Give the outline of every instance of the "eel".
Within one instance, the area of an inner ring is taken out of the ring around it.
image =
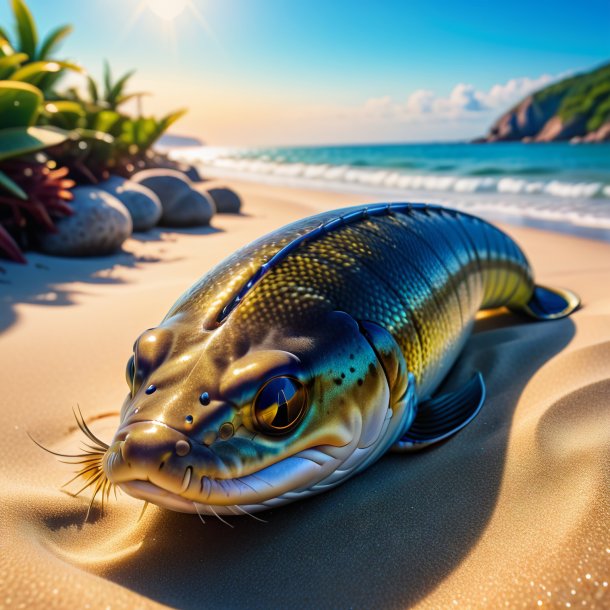
[[[121,409],[120,424],[111,444],[99,448],[96,488],[115,485],[134,497],[177,511],[219,515],[255,513],[328,490],[362,471],[390,450],[410,453],[446,440],[472,421],[483,405],[486,385],[478,371],[456,391],[439,395],[437,389],[460,354],[479,310],[505,307],[538,320],[552,320],[569,315],[579,307],[579,299],[572,291],[535,285],[529,263],[518,245],[505,233],[479,217],[434,205],[402,203],[357,206],[319,214],[287,225],[247,245],[209,271],[176,302],[159,325],[140,334],[126,368],[129,393]]]

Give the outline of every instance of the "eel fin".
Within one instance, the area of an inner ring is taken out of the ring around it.
[[[401,452],[416,451],[445,440],[460,430],[473,420],[480,410],[485,400],[486,392],[484,381],[481,373],[477,372],[472,378],[459,389],[453,392],[447,393],[419,403],[416,417],[404,435],[393,446],[391,450]]]
[[[574,293],[566,289],[555,289],[542,286],[536,285],[532,297],[526,305],[514,309],[524,313],[537,320],[553,320],[565,317],[577,310],[580,305],[580,298]]]

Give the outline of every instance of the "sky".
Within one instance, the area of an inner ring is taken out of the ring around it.
[[[570,74],[610,61],[610,1],[513,0],[509,3],[454,0],[444,1],[270,0],[28,0],[41,33],[63,23],[72,23],[75,29],[63,45],[58,57],[78,60],[95,77],[100,77],[103,58],[109,61],[116,75],[136,67],[132,89],[151,93],[142,103],[146,114],[163,114],[185,106],[190,112],[173,127],[173,133],[197,136],[210,145],[253,146],[461,140],[481,135],[498,116],[530,91]],[[8,0],[0,0],[0,25],[11,24]]]

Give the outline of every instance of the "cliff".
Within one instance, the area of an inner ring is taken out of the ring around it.
[[[477,141],[484,142],[511,141],[524,141],[547,142],[551,141],[606,142],[610,141],[610,62],[590,72],[574,76],[548,86],[527,97],[499,118],[490,129],[487,135]]]

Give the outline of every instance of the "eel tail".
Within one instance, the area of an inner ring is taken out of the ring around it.
[[[569,316],[580,307],[581,303],[580,298],[572,291],[565,289],[557,289],[536,285],[532,295],[528,302],[524,305],[510,307],[514,311],[523,313],[537,320],[554,320]]]

